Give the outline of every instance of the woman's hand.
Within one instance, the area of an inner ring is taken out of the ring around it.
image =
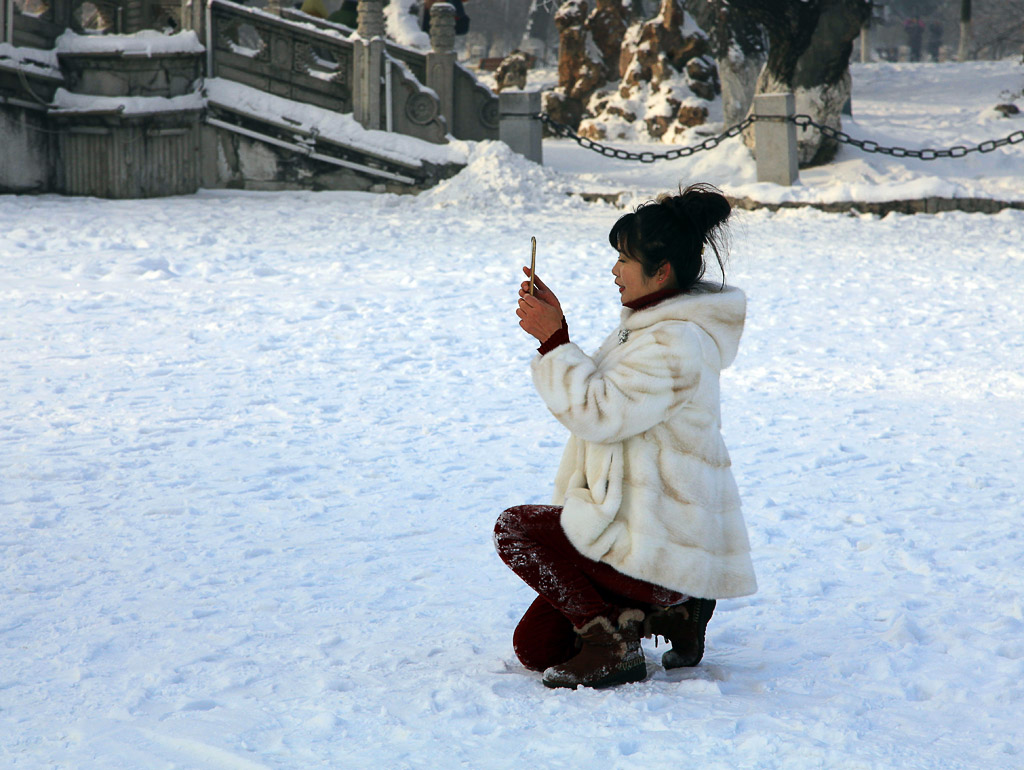
[[[562,327],[563,314],[557,297],[540,279],[534,276],[534,296],[529,295],[529,281],[524,281],[519,291],[519,302],[516,315],[521,319],[519,325],[528,333],[543,343]],[[528,277],[530,273],[529,267],[523,267],[524,272]]]
[[[556,296],[546,284],[538,277],[534,277],[534,297],[539,299],[545,303],[552,306],[558,310],[561,318],[562,314],[560,304]],[[518,296],[522,297],[529,296],[529,280],[522,282]],[[530,272],[530,268],[524,266],[523,271],[529,278]]]

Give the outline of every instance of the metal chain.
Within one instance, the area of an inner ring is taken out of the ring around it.
[[[817,122],[804,113],[789,118],[797,127],[804,128],[810,127],[817,129],[821,134],[842,144],[848,144],[868,153],[875,153],[898,157],[916,158],[922,160],[933,160],[941,158],[961,158],[972,152],[987,153],[1004,146],[1024,142],[1024,130],[1018,130],[1001,139],[984,141],[972,148],[960,145],[947,149],[935,149],[931,148],[911,149],[897,146],[887,147],[881,146],[870,140],[859,140],[840,130]]]
[[[897,146],[887,147],[870,140],[859,140],[840,130],[814,121],[809,115],[801,114],[790,116],[762,116],[753,114],[724,132],[697,145],[673,149],[663,153],[624,151],[580,136],[570,126],[557,122],[545,113],[536,116],[557,135],[574,139],[580,146],[599,153],[606,157],[650,163],[660,160],[672,160],[689,156],[700,151],[713,149],[726,139],[740,134],[755,121],[791,122],[801,129],[814,128],[823,135],[841,144],[847,144],[868,153],[876,153],[899,158],[905,157],[923,160],[935,160],[941,158],[961,158],[972,152],[987,153],[1004,146],[1024,142],[1024,130],[1018,130],[1001,139],[984,141],[972,148],[960,145],[947,149],[911,149]]]
[[[726,139],[738,135],[754,122],[755,116],[750,116],[721,134],[707,139],[698,145],[676,148],[663,153],[645,152],[632,152],[607,146],[599,142],[581,137],[570,126],[557,122],[545,113],[541,113],[537,117],[550,127],[556,135],[574,139],[581,146],[606,156],[624,160],[633,160],[645,163],[652,163],[658,160],[673,160],[691,155],[700,151],[713,149]]]

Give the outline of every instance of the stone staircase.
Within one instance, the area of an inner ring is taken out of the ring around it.
[[[381,0],[361,0],[358,32],[296,11],[251,8],[226,0],[196,0],[178,5],[139,0],[112,1],[85,17],[81,0],[55,0],[34,16],[25,0],[1,0],[0,59],[0,192],[43,192],[123,198],[186,194],[204,186],[261,189],[348,189],[407,192],[421,190],[460,170],[466,155],[451,139],[498,139],[498,99],[454,60],[454,15],[447,4],[434,5],[430,53],[401,46],[385,39]],[[179,26],[176,34],[136,29],[148,21]],[[100,34],[82,24],[87,17],[92,25],[107,25]]]

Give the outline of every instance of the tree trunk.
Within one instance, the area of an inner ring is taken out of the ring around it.
[[[723,111],[723,119],[726,129],[733,126],[745,119],[752,106],[757,87],[758,79],[764,65],[764,60],[754,57],[745,58],[728,56],[716,60],[720,80]]]
[[[726,0],[686,0],[685,7],[697,23],[708,35],[719,76],[723,108],[723,119],[727,127],[734,125],[745,118],[753,102],[758,77],[765,62],[768,46],[768,41],[764,30],[758,22],[745,13],[739,12]]]
[[[972,7],[971,0],[961,0],[960,29],[960,36],[958,50],[958,61],[963,62],[970,60],[970,52],[972,32]]]
[[[535,56],[538,60],[548,63],[549,57],[549,52],[553,47],[557,53],[557,33],[554,23],[554,13],[546,6],[537,0],[531,0],[527,16],[527,23],[520,45],[521,49]]]
[[[737,12],[747,14],[767,30],[769,41],[767,62],[758,79],[756,93],[794,92],[797,114],[807,114],[818,123],[841,129],[841,113],[850,96],[849,62],[855,40],[870,13],[870,3],[866,0],[730,0],[730,4]],[[825,138],[818,131],[809,129],[798,133],[798,154],[801,167],[827,163],[834,157],[837,147],[835,140]],[[744,134],[749,147],[753,145],[753,131]]]

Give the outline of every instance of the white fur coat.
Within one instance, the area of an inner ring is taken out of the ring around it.
[[[638,311],[623,308],[621,325],[592,357],[570,342],[532,361],[533,383],[553,415],[572,432],[555,479],[554,504],[563,505],[561,524],[571,543],[585,556],[606,563],[625,574],[696,597],[718,599],[747,595],[757,591],[747,534],[729,458],[721,433],[719,373],[735,359],[745,317],[746,298],[738,288],[701,287]]]

